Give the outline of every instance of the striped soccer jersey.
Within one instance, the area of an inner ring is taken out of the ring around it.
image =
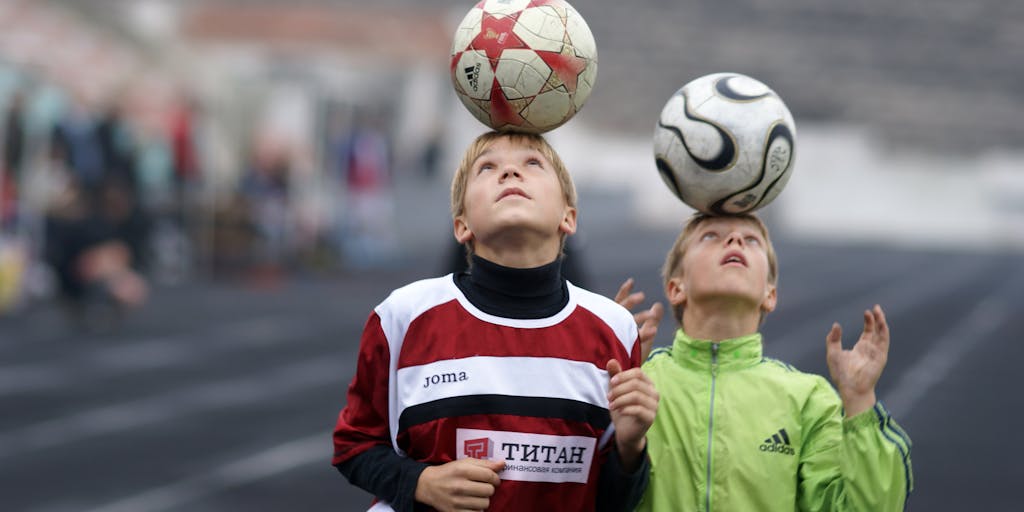
[[[348,403],[339,416],[334,436],[335,452],[333,463],[338,465],[378,444],[391,445],[397,453],[433,465],[467,457],[507,461],[502,480],[490,502],[493,510],[540,510],[559,502],[561,508],[594,510],[597,477],[609,451],[601,440],[610,424],[607,397],[609,376],[604,369],[609,359],[618,359],[624,368],[640,366],[637,328],[631,314],[612,300],[568,284],[569,303],[553,316],[540,319],[510,319],[485,313],[469,302],[450,276],[416,282],[397,290],[373,310],[363,332],[356,374],[348,391]]]

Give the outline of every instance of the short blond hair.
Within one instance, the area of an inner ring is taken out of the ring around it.
[[[682,272],[682,263],[688,248],[688,242],[701,225],[709,220],[722,217],[697,212],[688,219],[682,231],[668,253],[662,270],[663,284],[667,289],[668,282]],[[777,256],[769,235],[768,228],[760,218],[753,214],[737,214],[729,217],[746,221],[757,227],[765,241],[765,247],[768,263],[768,283],[774,286],[778,283],[778,269]],[[683,306],[679,305],[672,308],[674,317],[678,324],[682,327]],[[762,322],[765,316],[762,312]]]
[[[451,211],[453,220],[465,213],[465,194],[473,164],[483,152],[500,139],[505,138],[513,145],[528,148],[540,152],[552,165],[560,184],[566,204],[570,207],[575,208],[577,203],[577,194],[571,175],[558,154],[542,135],[514,132],[503,132],[491,131],[478,136],[468,147],[453,177],[451,188]],[[466,243],[467,258],[473,254],[473,248],[472,243]],[[565,241],[565,234],[562,238],[563,248]]]

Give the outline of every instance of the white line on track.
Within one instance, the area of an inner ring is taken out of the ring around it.
[[[333,358],[317,357],[271,370],[263,374],[203,384],[173,392],[83,411],[63,417],[18,427],[0,433],[0,458],[28,452],[56,447],[98,436],[117,433],[164,421],[179,421],[186,416],[205,411],[255,404],[273,397],[283,396],[339,381],[341,376],[338,363]]]
[[[205,331],[126,341],[114,346],[102,348],[54,361],[0,367],[0,397],[49,389],[57,389],[100,376],[107,376],[179,365],[186,365],[193,361],[209,358],[213,353],[280,344],[308,334],[310,326],[293,319],[281,318],[258,318],[218,326]]]
[[[825,315],[809,319],[786,331],[776,340],[766,340],[766,348],[771,356],[796,365],[812,351],[819,351],[821,359],[825,359],[825,338],[832,321],[847,315],[868,309],[872,304],[881,304],[888,318],[893,318],[919,304],[958,288],[960,283],[969,282],[987,270],[985,259],[971,259],[969,266],[952,268],[938,268],[932,266],[908,279],[894,280],[889,285],[870,291],[852,300],[847,300]],[[844,327],[844,332],[852,334],[854,341],[861,330],[861,325]],[[851,335],[847,334],[844,341],[848,344]]]
[[[317,463],[328,464],[330,453],[330,432],[320,432],[315,434],[288,442],[220,466],[199,475],[163,486],[155,487],[92,509],[87,512],[158,512],[181,506],[232,488],[252,483],[304,466]]]
[[[913,410],[930,392],[935,386],[945,380],[958,364],[970,352],[979,350],[985,343],[992,340],[994,332],[1005,323],[1011,314],[1012,310],[1003,298],[1004,293],[1012,289],[1015,283],[1011,280],[998,291],[981,302],[972,310],[950,331],[935,343],[930,344],[922,357],[910,368],[902,374],[899,380],[883,400],[889,410],[901,417],[909,416]]]

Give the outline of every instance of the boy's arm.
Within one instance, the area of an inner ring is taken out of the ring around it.
[[[596,510],[601,511],[632,511],[638,505],[649,482],[650,464],[649,458],[645,447],[641,455],[640,466],[631,472],[625,470],[617,449],[612,448],[607,460],[601,470],[599,479]]]
[[[597,503],[597,509],[602,511],[633,510],[639,503],[649,481],[650,461],[647,453],[646,432],[654,422],[659,398],[652,381],[641,370],[641,341],[638,336],[630,355],[630,369],[623,371],[619,360],[609,360],[606,367],[610,377],[609,394],[609,410],[615,432],[611,452],[601,470]]]
[[[388,502],[396,510],[412,510],[417,480],[427,465],[400,455],[392,447],[389,428],[388,401],[390,350],[377,313],[372,313],[366,323],[361,339],[356,372],[348,389],[346,405],[339,415],[333,436],[334,452],[332,463],[354,485]]]
[[[454,461],[438,466],[432,466],[398,454],[391,444],[388,416],[388,394],[390,374],[390,348],[381,328],[379,316],[374,312],[367,321],[361,341],[356,373],[348,389],[346,406],[340,413],[334,433],[334,456],[331,462],[352,484],[387,502],[396,512],[412,512],[418,500],[440,509],[464,508],[471,509],[485,509],[488,505],[487,497],[491,495],[500,481],[497,475],[504,463],[469,459]]]
[[[396,511],[414,511],[414,498],[419,477],[429,465],[397,454],[390,446],[378,445],[336,466],[339,471],[348,479],[350,483],[373,494],[379,499],[386,501]]]
[[[802,444],[799,468],[798,511],[902,511],[913,483],[910,455],[910,439],[879,402],[857,416],[843,418],[840,402],[824,380],[805,408],[805,437]]]
[[[910,439],[876,399],[875,388],[887,360],[890,335],[884,312],[876,305],[864,313],[864,328],[859,339],[851,350],[842,349],[841,328],[835,323],[826,338],[827,362],[832,379],[838,389],[842,403],[842,410],[824,381],[805,409],[805,422],[814,425],[808,432],[801,455],[799,510],[902,510],[913,481],[910,459]]]

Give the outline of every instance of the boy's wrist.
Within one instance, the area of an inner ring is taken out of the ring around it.
[[[632,472],[639,466],[640,460],[646,446],[646,436],[642,436],[639,440],[628,442],[622,442],[616,439],[616,449],[624,469],[628,472]]]
[[[414,494],[414,500],[417,502],[429,505],[433,504],[432,498],[429,494],[429,481],[432,477],[432,473],[436,468],[432,466],[428,466],[421,472],[417,480],[417,483]]]
[[[846,417],[850,418],[870,409],[874,406],[877,401],[874,389],[866,393],[851,395],[845,394],[841,396]]]

